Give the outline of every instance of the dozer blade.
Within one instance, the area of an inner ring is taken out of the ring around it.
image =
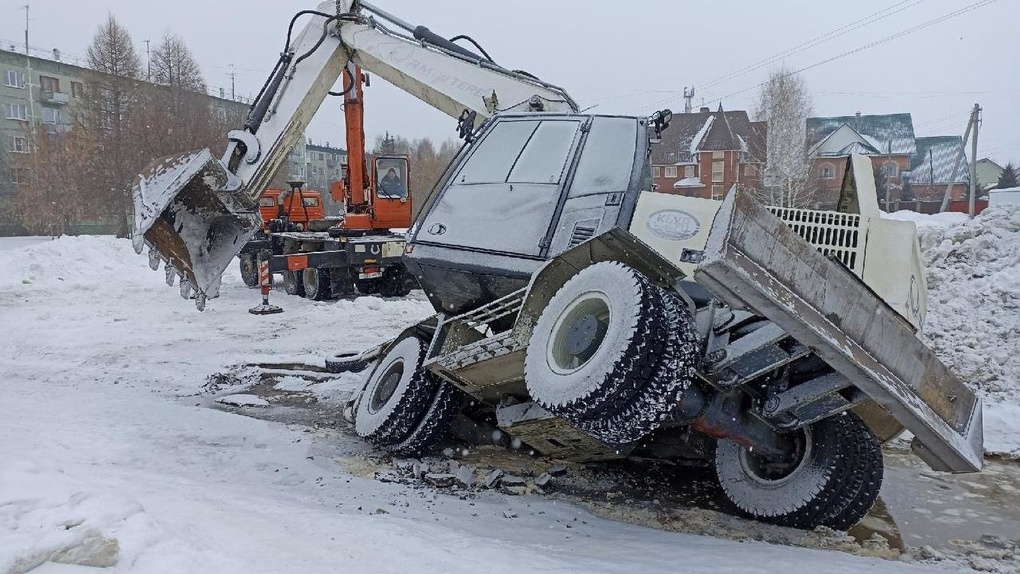
[[[218,295],[221,275],[244,244],[261,225],[261,218],[256,206],[244,192],[239,180],[207,149],[201,151],[165,157],[152,163],[136,181],[133,191],[135,218],[133,241],[136,252],[141,253],[145,245],[150,246],[150,264],[157,269],[160,259],[166,262],[168,283],[172,284],[175,274],[181,276],[181,293],[183,297],[194,297],[199,308],[203,307],[206,298]]]
[[[909,324],[850,271],[821,253],[744,191],[730,192],[713,222],[703,260],[695,272],[697,281],[734,306],[748,308],[768,318],[836,369],[884,408],[915,436],[912,446],[917,454],[937,471],[972,472],[982,469],[983,450],[982,403],[935,355],[915,334]]]

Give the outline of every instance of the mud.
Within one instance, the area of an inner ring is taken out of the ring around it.
[[[900,443],[885,448],[885,477],[880,498],[865,520],[846,533],[823,528],[807,531],[779,527],[741,518],[722,494],[711,468],[644,461],[620,461],[587,466],[538,457],[532,451],[498,445],[449,443],[441,456],[424,460],[425,465],[473,466],[475,479],[472,489],[486,490],[484,477],[493,470],[525,479],[526,487],[496,490],[505,494],[551,497],[586,508],[602,517],[664,530],[732,539],[841,551],[864,556],[942,564],[949,567],[997,572],[1020,572],[1020,482],[1020,462],[988,459],[983,473],[958,475],[933,472]],[[340,415],[350,391],[330,393],[327,401],[315,386],[337,379],[312,365],[278,364],[263,366],[246,365],[210,377],[209,394],[198,397],[197,404],[307,428],[318,439],[342,445],[331,457],[344,471],[357,476],[414,484],[417,488],[462,496],[466,489],[455,481],[441,482],[409,474],[410,462],[394,459],[362,442]],[[213,401],[226,392],[248,392],[266,399],[272,406],[260,409],[227,407]],[[293,390],[294,384],[279,385],[282,377],[306,379],[308,389]],[[535,479],[555,468],[557,476],[535,489]]]

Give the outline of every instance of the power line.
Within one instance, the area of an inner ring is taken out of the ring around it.
[[[930,20],[894,34],[809,65],[780,75],[780,78],[788,77],[832,62],[858,53],[913,33],[994,3],[999,0],[981,0],[965,7]],[[753,86],[727,94],[709,101],[706,105],[720,102],[727,98],[742,94],[763,86],[769,81],[767,80]],[[652,107],[658,107],[676,98],[674,97],[662,102],[656,103]]]
[[[924,2],[926,0],[915,0],[907,6],[903,6],[912,0],[905,0],[863,18],[854,21],[781,52],[772,55],[747,66],[698,86],[699,89],[705,89],[759,69],[786,57],[809,49],[896,14]]]

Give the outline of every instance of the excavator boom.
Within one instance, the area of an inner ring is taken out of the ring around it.
[[[168,283],[180,277],[182,297],[194,297],[200,310],[208,297],[217,295],[221,273],[260,224],[257,202],[335,83],[352,62],[460,121],[469,131],[493,114],[505,111],[548,111],[577,112],[577,105],[562,89],[522,72],[510,71],[422,27],[415,27],[369,4],[350,0],[321,3],[317,10],[301,11],[298,16],[309,15],[309,22],[291,41],[290,30],[285,51],[253,104],[243,129],[229,132],[226,153],[218,160],[209,149],[156,160],[137,180],[133,192],[135,208],[134,247],[140,253],[147,244],[152,268],[165,261]]]

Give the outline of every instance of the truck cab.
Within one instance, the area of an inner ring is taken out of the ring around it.
[[[302,229],[307,229],[309,221],[324,220],[325,216],[322,193],[314,190],[303,190],[299,193],[295,193],[289,190],[279,189],[267,189],[264,195],[259,201],[259,209],[263,224],[262,228],[263,232],[268,231],[270,223],[274,220],[285,221],[296,226],[300,224]]]
[[[405,262],[432,298],[436,309],[455,314],[508,294],[526,285],[532,273],[551,257],[614,227],[628,228],[642,189],[650,189],[651,181],[647,158],[649,131],[647,118],[532,113],[500,115],[486,124],[477,139],[457,156],[412,227]]]

